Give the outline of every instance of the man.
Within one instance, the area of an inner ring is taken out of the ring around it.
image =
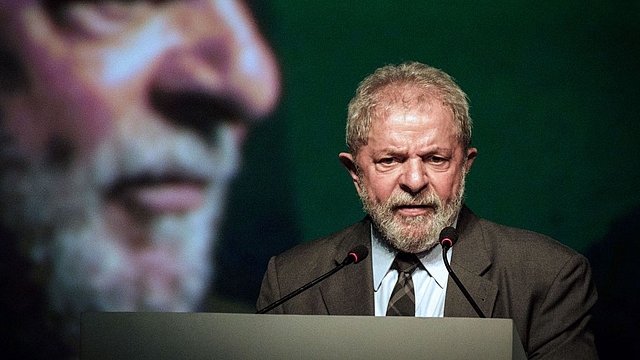
[[[205,296],[214,271],[211,261],[227,189],[239,165],[240,150],[249,124],[271,112],[279,98],[279,73],[274,55],[261,36],[244,2],[229,0],[149,1],[90,1],[0,0],[0,106],[1,110],[0,183],[2,230],[1,291],[2,327],[10,341],[1,351],[50,358],[70,356],[76,347],[80,312],[87,311],[189,311],[211,308]],[[57,343],[58,335],[69,347]]]
[[[466,96],[450,77],[441,71],[416,62],[410,62],[395,66],[383,66],[360,84],[349,106],[346,135],[349,152],[340,154],[339,158],[348,171],[368,215],[364,220],[330,236],[300,245],[270,260],[257,305],[261,309],[336,266],[356,245],[366,245],[372,255],[361,263],[350,266],[316,286],[274,309],[274,313],[356,315],[396,315],[472,317],[478,316],[460,290],[450,282],[437,245],[440,230],[453,224],[459,233],[459,240],[449,253],[454,271],[487,317],[513,318],[526,352],[530,358],[584,359],[597,357],[589,324],[591,318],[590,311],[597,297],[586,258],[543,235],[499,225],[477,217],[463,203],[465,179],[478,153],[471,145],[471,124]],[[396,253],[399,258],[413,258],[417,267],[407,278],[396,270]],[[411,284],[406,298],[394,291],[395,283]],[[400,302],[411,301],[406,313],[400,310]]]

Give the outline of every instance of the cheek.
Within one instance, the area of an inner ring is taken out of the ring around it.
[[[114,44],[101,43],[94,41],[87,45],[80,41],[75,42],[65,38],[51,28],[47,28],[46,36],[34,36],[40,33],[27,26],[24,45],[21,50],[24,59],[28,59],[25,70],[27,85],[18,92],[6,94],[2,99],[3,128],[8,131],[22,152],[29,153],[31,157],[45,156],[47,149],[55,139],[60,139],[70,145],[74,152],[81,154],[91,154],[114,130],[116,121],[132,113],[133,107],[146,105],[147,98],[140,75],[132,76],[131,69],[139,71],[148,63],[132,61],[141,57],[128,49],[118,52]]]
[[[26,153],[32,156],[37,153],[41,153],[44,149],[48,131],[35,120],[32,111],[30,104],[33,102],[28,99],[18,98],[5,99],[2,104],[2,131],[7,133],[7,136],[18,150],[22,153]]]
[[[397,187],[397,182],[395,178],[387,175],[383,176],[370,175],[365,177],[365,181],[364,184],[368,192],[369,196],[373,199],[378,203],[382,203],[386,201],[390,198],[394,191]]]
[[[127,107],[125,101],[120,101],[116,94],[112,95],[100,88],[99,84],[92,85],[85,82],[78,82],[73,88],[74,90],[65,94],[67,100],[64,107],[57,113],[58,117],[52,121],[53,131],[65,133],[65,137],[73,141],[76,146],[82,153],[93,152],[115,128],[116,119],[124,117]]]
[[[36,87],[45,90],[40,93],[35,92],[3,99],[2,109],[3,127],[20,151],[34,158],[46,156],[53,141],[62,140],[70,145],[74,152],[88,153],[93,151],[110,132],[112,126],[109,121],[113,114],[104,105],[92,92],[78,85],[71,87],[73,90],[60,91],[60,87],[64,82],[52,84],[40,81]]]
[[[29,147],[37,151],[42,151],[53,137],[61,138],[70,143],[74,150],[81,154],[91,153],[115,130],[118,120],[144,113],[142,109],[146,103],[146,93],[141,90],[142,85],[141,76],[131,78],[125,83],[111,84],[104,77],[104,66],[100,65],[104,60],[99,57],[77,54],[65,59],[43,64],[32,80],[33,86],[29,87],[30,92],[22,96],[14,116],[14,128],[19,131],[19,136],[27,141]]]
[[[431,184],[435,192],[442,200],[446,201],[450,201],[456,196],[458,188],[460,185],[460,173],[457,172],[452,174],[442,174],[442,176],[435,177],[431,182]]]

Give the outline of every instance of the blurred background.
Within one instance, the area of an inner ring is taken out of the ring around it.
[[[633,340],[623,329],[638,320],[638,307],[633,300],[638,294],[638,248],[640,151],[640,2],[633,0],[487,0],[465,1],[354,0],[348,1],[260,0],[246,2],[278,60],[282,78],[282,93],[275,111],[247,134],[241,168],[232,185],[215,260],[218,265],[213,291],[250,307],[254,306],[268,258],[300,242],[328,235],[361,219],[364,215],[350,179],[338,160],[338,153],[345,150],[344,135],[346,107],[360,81],[381,65],[416,60],[441,69],[453,76],[469,97],[474,125],[473,144],[480,151],[467,182],[467,204],[478,215],[489,220],[546,234],[589,257],[602,295],[596,325],[610,330],[602,334],[600,342]]]

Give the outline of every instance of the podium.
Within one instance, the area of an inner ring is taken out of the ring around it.
[[[399,359],[403,358],[438,359],[527,359],[512,319],[441,318],[297,315],[273,315],[210,313],[107,312],[84,313],[81,320],[80,360],[107,359],[352,359]]]

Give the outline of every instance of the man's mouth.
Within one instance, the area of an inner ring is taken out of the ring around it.
[[[435,207],[430,205],[400,205],[395,207],[394,208],[395,212],[403,216],[417,216],[426,215],[435,212]]]
[[[200,208],[205,202],[208,182],[202,179],[173,176],[166,177],[142,177],[121,180],[111,187],[107,194],[108,200],[119,202],[128,209],[132,211],[141,211],[148,214],[186,213]]]

